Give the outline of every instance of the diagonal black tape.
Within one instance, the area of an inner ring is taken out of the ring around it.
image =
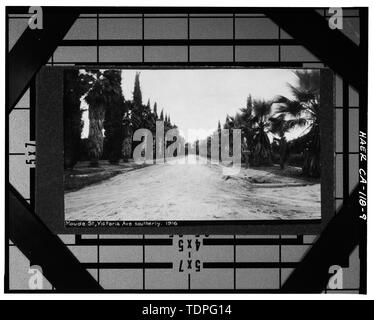
[[[42,268],[43,274],[57,290],[57,292],[99,292],[103,290],[97,282],[87,271],[59,238],[59,237],[53,234],[33,212],[30,206],[16,190],[13,186],[9,185],[9,200],[8,204],[9,226],[9,235],[10,239],[17,247],[33,264],[38,265]]]
[[[361,43],[360,48],[338,30],[333,30],[329,28],[327,19],[310,9],[279,9],[279,11],[270,11],[266,13],[270,18],[322,61],[360,92],[367,85],[363,78],[367,62],[361,58]],[[336,216],[322,233],[319,239],[285,283],[281,290],[286,293],[320,293],[325,289],[328,282],[330,266],[337,264],[347,258],[353,250],[365,236],[366,222],[360,221],[356,213],[360,213],[357,202],[358,186]],[[360,19],[365,19],[360,12]],[[367,42],[366,38],[360,41]]]
[[[17,191],[10,184],[9,189],[8,209],[7,213],[9,226],[9,237],[13,242],[29,260],[41,267],[45,276],[59,292],[97,292],[103,290],[100,286],[67,248],[63,242],[47,228],[35,214],[32,209]],[[42,65],[46,63],[74,22],[79,15],[79,10],[73,10],[69,11],[63,10],[59,12],[52,8],[44,7],[43,12],[43,29],[39,30],[26,29],[7,57],[7,68],[8,86],[7,105],[10,112],[28,87],[33,78]]]
[[[324,63],[350,83],[358,91],[361,86],[361,69],[356,67],[360,60],[360,54],[359,47],[342,33],[339,29],[330,29],[327,18],[320,15],[313,9],[291,8],[279,9],[266,11],[266,15],[297,41],[311,52]]]
[[[11,111],[27,89],[31,81],[41,66],[45,64],[54,52],[79,15],[79,10],[73,10],[69,11],[63,10],[57,12],[49,7],[42,7],[43,17],[43,28],[34,30],[29,28],[26,29],[9,53],[7,58],[8,66],[7,72],[8,80],[8,110]]]
[[[358,185],[351,194],[348,201],[347,201],[321,234],[319,238],[302,260],[297,267],[284,284],[280,290],[284,293],[320,293],[325,290],[330,276],[329,271],[330,267],[334,265],[338,265],[348,257],[359,243],[362,229],[364,222],[360,220],[358,213]]]

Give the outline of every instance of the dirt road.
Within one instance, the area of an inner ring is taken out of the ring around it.
[[[258,187],[241,178],[223,176],[221,166],[195,163],[194,158],[190,156],[187,164],[169,164],[155,165],[118,175],[110,179],[74,192],[65,193],[65,208],[66,220],[142,220],[247,220],[306,219],[320,219],[320,184],[303,186],[279,187]]]

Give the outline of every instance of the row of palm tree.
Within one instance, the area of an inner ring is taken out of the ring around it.
[[[315,177],[320,177],[320,100],[319,87],[320,89],[319,71],[310,70],[306,71],[295,71],[294,73],[297,78],[297,85],[295,86],[288,84],[292,94],[292,100],[283,96],[278,96],[270,101],[253,99],[250,95],[247,100],[246,107],[242,108],[233,116],[227,115],[223,128],[226,129],[241,129],[242,135],[242,146],[250,155],[250,163],[255,166],[266,165],[272,165],[273,153],[271,139],[278,147],[280,159],[280,167],[283,169],[291,152],[295,149],[302,149],[303,159],[303,164],[302,168],[304,176]],[[217,131],[220,132],[222,124],[218,123]],[[232,145],[229,150],[232,151]]]
[[[99,166],[99,160],[105,158],[112,164],[116,164],[122,159],[127,162],[132,156],[134,148],[141,142],[133,142],[132,135],[136,130],[142,128],[149,129],[155,137],[156,127],[156,121],[163,121],[165,131],[177,127],[170,121],[170,115],[164,114],[164,109],[158,114],[156,101],[152,111],[150,100],[145,104],[143,103],[140,82],[140,73],[136,74],[135,78],[133,96],[131,100],[125,100],[121,85],[122,78],[120,70],[111,69],[105,70],[95,70],[91,69],[83,72],[76,70],[67,70],[65,76],[64,109],[65,147],[64,145],[65,168],[73,168],[80,158],[82,152],[81,143],[81,134],[83,126],[81,118],[84,111],[80,109],[82,96],[88,106],[89,129],[86,147],[91,166]]]

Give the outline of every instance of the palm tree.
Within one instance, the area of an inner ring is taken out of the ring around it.
[[[246,148],[250,150],[252,148],[253,134],[253,101],[251,95],[249,95],[247,99],[247,103],[245,108],[240,108],[241,114],[240,127],[242,131],[243,135],[243,140],[245,136],[245,139],[247,143],[247,144]]]
[[[295,71],[294,73],[299,83],[295,86],[289,85],[294,98],[291,100],[283,96],[280,96],[274,99],[274,103],[278,105],[275,114],[284,116],[285,121],[284,125],[287,132],[295,132],[295,128],[303,128],[302,132],[299,137],[304,136],[305,145],[303,153],[304,157],[303,174],[312,177],[320,177],[320,112],[320,82],[319,71]]]
[[[275,117],[272,117],[269,119],[270,123],[270,127],[269,131],[273,134],[273,139],[277,142],[279,146],[280,162],[280,168],[283,170],[285,166],[288,156],[289,148],[285,135],[286,131],[285,127],[285,123],[284,114],[282,114]]]
[[[132,103],[133,103],[132,108],[131,123],[132,121],[133,130],[135,131],[140,128],[143,128],[142,123],[143,125],[143,120],[144,106],[142,100],[142,93],[140,85],[140,74],[138,71],[135,76],[134,87]]]
[[[271,103],[264,100],[253,100],[253,117],[251,120],[251,126],[253,129],[253,165],[257,166],[262,165],[272,165],[272,157],[271,146],[268,134],[270,127],[270,119]]]
[[[85,97],[85,100],[89,106],[89,127],[88,144],[91,166],[98,166],[98,162],[103,153],[103,142],[104,138],[103,133],[106,107],[111,105],[111,103],[120,103],[123,98],[121,88],[120,86],[116,85],[120,76],[119,71],[109,70],[102,72],[98,70],[91,71],[95,79],[94,84]]]

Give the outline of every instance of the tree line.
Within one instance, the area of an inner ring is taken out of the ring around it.
[[[222,129],[241,129],[242,135],[242,157],[247,152],[251,166],[272,165],[275,153],[279,154],[279,163],[282,170],[285,166],[292,153],[299,153],[302,157],[302,169],[303,175],[311,177],[320,177],[320,81],[319,72],[314,70],[296,71],[294,73],[297,78],[297,85],[288,84],[292,94],[292,100],[280,95],[269,101],[254,99],[249,94],[245,107],[241,108],[234,116],[227,115],[223,125],[219,122],[215,133],[220,137]],[[208,144],[208,156],[213,134],[203,142]],[[232,153],[232,143],[229,143],[229,152]],[[292,138],[285,138],[288,132]],[[274,139],[271,143],[270,136]],[[221,150],[221,142],[218,146]]]
[[[170,115],[164,114],[163,109],[159,114],[156,101],[151,108],[151,102],[143,103],[142,93],[140,83],[140,74],[136,73],[134,84],[133,96],[131,100],[126,100],[123,94],[121,84],[122,79],[120,70],[111,69],[107,70],[87,70],[83,72],[76,69],[65,70],[64,85],[64,168],[72,168],[81,159],[83,150],[88,156],[91,166],[98,166],[100,159],[106,159],[112,164],[118,164],[120,160],[127,161],[132,157],[133,151],[140,141],[133,141],[132,136],[136,130],[142,128],[149,129],[155,137],[156,121],[163,120],[165,132],[178,126],[171,123]],[[294,71],[297,81],[297,85],[288,84],[292,94],[292,99],[282,96],[278,96],[271,100],[262,100],[254,99],[249,95],[246,102],[246,106],[242,108],[233,116],[227,115],[223,126],[219,121],[216,132],[220,138],[221,129],[240,129],[242,134],[242,154],[248,154],[252,166],[273,165],[275,153],[279,156],[280,168],[284,168],[292,153],[302,154],[302,169],[305,176],[320,177],[320,80],[318,70]],[[84,111],[88,111],[89,119],[89,133],[87,139],[81,139],[81,134],[83,127],[82,115]],[[212,135],[203,141],[195,141],[197,154],[200,143],[207,143],[208,158],[210,154]],[[81,97],[87,102],[89,110],[81,110]],[[184,139],[180,137],[188,154],[188,145],[184,143]],[[219,155],[221,155],[221,143],[219,143]],[[232,142],[228,151],[232,154]],[[154,155],[156,143],[154,140]],[[173,143],[169,141],[167,145]]]
[[[131,158],[135,147],[142,141],[132,141],[133,133],[138,129],[143,128],[148,129],[154,134],[156,130],[156,121],[163,121],[165,131],[178,127],[171,123],[170,115],[166,114],[162,109],[159,114],[157,102],[153,103],[153,109],[149,99],[144,105],[140,83],[140,73],[136,73],[134,84],[133,96],[131,100],[126,100],[123,94],[121,84],[122,79],[121,70],[110,69],[106,70],[88,70],[82,71],[75,69],[65,70],[64,81],[64,168],[73,168],[82,157],[82,153],[86,153],[92,166],[99,166],[99,159],[106,159],[112,164],[118,164],[121,159],[126,162]],[[82,113],[88,110],[89,123],[88,139],[80,139],[83,128]],[[88,106],[87,110],[81,110],[81,102],[82,96]]]

